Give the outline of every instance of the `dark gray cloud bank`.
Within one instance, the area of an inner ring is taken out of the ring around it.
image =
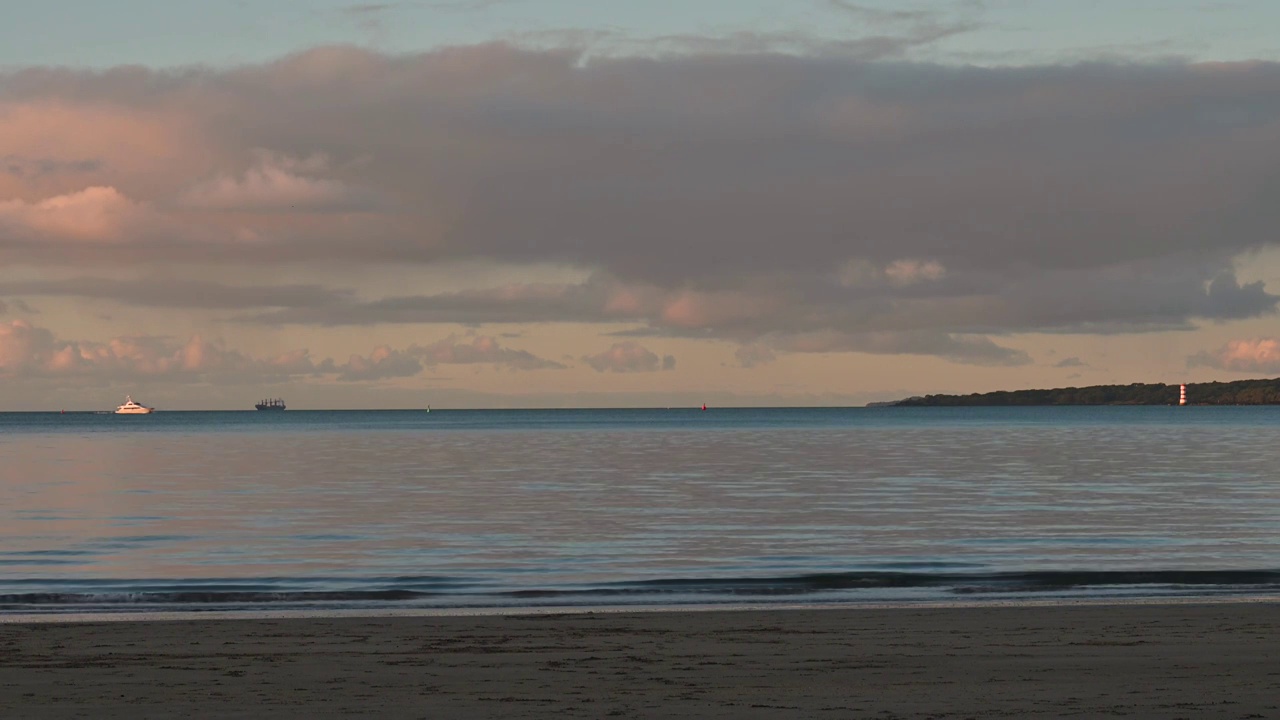
[[[248,322],[347,325],[372,323],[573,321],[627,324],[630,334],[728,339],[740,343],[743,364],[767,363],[778,352],[860,351],[938,355],[961,363],[1018,364],[1031,360],[999,339],[1009,333],[1124,333],[1176,329],[1273,313],[1280,297],[1236,277],[1238,258],[1276,243],[1280,219],[1280,66],[1273,64],[1107,64],[998,68],[874,62],[836,54],[688,53],[659,57],[585,57],[571,49],[530,50],[496,44],[393,57],[342,47],[316,49],[269,64],[222,71],[121,69],[98,73],[36,68],[0,75],[0,103],[89,103],[189,119],[218,167],[194,164],[169,195],[117,177],[117,190],[169,221],[164,232],[138,232],[131,243],[77,251],[96,262],[276,263],[297,262],[425,264],[466,259],[508,264],[561,263],[590,273],[583,285],[530,285],[362,299],[341,288],[294,286],[272,290],[203,286],[200,297]],[[273,218],[267,239],[245,243],[206,225],[184,237],[181,221],[239,211],[252,223]],[[5,235],[0,221],[0,256],[13,262],[65,262],[66,247]],[[103,281],[88,287],[101,296],[148,305],[186,296],[179,288],[137,290]],[[236,207],[248,181],[283,201]],[[9,162],[25,174],[80,159]],[[30,283],[0,290],[13,296],[48,291]]]

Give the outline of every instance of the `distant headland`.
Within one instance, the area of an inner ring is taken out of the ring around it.
[[[873,403],[867,407],[1010,406],[1099,405],[1178,405],[1180,385],[1134,383],[1127,385],[1101,385],[1052,389],[1038,389],[952,395],[943,394],[912,397],[897,401]],[[1186,385],[1187,405],[1261,405],[1280,404],[1280,378],[1224,382],[1190,383]]]

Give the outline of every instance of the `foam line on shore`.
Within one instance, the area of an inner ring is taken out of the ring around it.
[[[0,614],[0,624],[28,624],[229,620],[281,620],[300,619],[530,616],[568,615],[790,611],[927,610],[996,608],[1178,606],[1280,603],[1280,594],[1203,597],[1070,598],[968,601],[936,601],[794,604],[725,604],[626,606],[562,606],[451,608],[380,608],[297,610],[221,610],[154,612],[61,613]]]

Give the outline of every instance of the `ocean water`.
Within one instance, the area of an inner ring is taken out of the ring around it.
[[[77,413],[0,413],[0,614],[249,610],[421,609],[1025,601],[1088,598],[1247,597],[1280,595],[1280,407],[1067,407],[1063,408],[951,408],[337,411],[161,412],[148,416]]]

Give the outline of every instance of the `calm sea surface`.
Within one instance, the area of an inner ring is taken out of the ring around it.
[[[1074,407],[637,410],[168,412],[133,417],[90,413],[0,413],[0,613],[271,609],[418,608],[883,602],[1280,594],[1280,407]]]

